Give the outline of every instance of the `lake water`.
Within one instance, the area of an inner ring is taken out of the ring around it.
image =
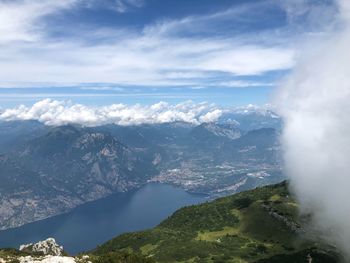
[[[58,243],[64,246],[64,248],[68,253],[73,254],[91,249],[104,242],[122,233],[147,229],[155,226],[170,215],[179,208],[188,205],[197,204],[207,200],[205,196],[201,195],[190,194],[181,189],[172,186],[159,184],[148,184],[138,190],[126,193],[116,194],[109,197],[79,206],[69,213],[22,226],[14,229],[0,231],[0,247],[14,247],[18,248],[21,244],[36,242],[50,237],[54,237]]]

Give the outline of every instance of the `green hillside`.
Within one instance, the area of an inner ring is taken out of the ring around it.
[[[141,255],[125,252],[112,252],[97,256],[93,256],[86,257],[82,255],[75,257],[59,257],[55,259],[51,259],[46,257],[43,253],[33,252],[23,252],[16,249],[10,249],[0,249],[0,263],[16,263],[25,262],[29,263],[50,262],[65,262],[88,263],[154,263],[154,260]],[[24,261],[23,257],[31,257],[26,259],[28,261]],[[57,261],[60,259],[62,261]]]
[[[303,226],[308,218],[301,218],[297,216],[298,205],[288,191],[286,183],[259,188],[199,205],[187,207],[179,210],[158,226],[150,230],[121,235],[100,246],[90,253],[100,256],[113,252],[126,252],[139,254],[159,262],[239,262],[243,263],[250,262],[265,263],[282,262],[286,263],[291,262],[339,262],[340,260],[333,248],[324,244],[319,243],[311,238],[312,234],[304,230]]]

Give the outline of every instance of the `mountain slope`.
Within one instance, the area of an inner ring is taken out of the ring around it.
[[[15,148],[23,143],[32,139],[37,136],[42,135],[47,131],[47,127],[43,124],[37,121],[0,121],[0,154],[8,151]]]
[[[239,138],[241,135],[241,131],[235,126],[237,125],[227,124],[208,123],[204,123],[194,128],[191,132],[190,135],[193,140],[198,143],[210,145],[224,143]]]
[[[1,182],[0,189],[0,228],[5,228],[17,226],[40,219],[66,212],[80,204],[101,198],[113,193],[127,191],[135,188],[145,183],[156,171],[152,163],[140,157],[138,153],[122,144],[107,132],[98,132],[85,128],[79,128],[71,126],[63,126],[50,129],[48,133],[31,140],[7,154],[0,155],[0,178]]]
[[[264,187],[223,198],[218,199],[212,202],[180,209],[154,229],[122,235],[102,245],[91,253],[98,255],[102,255],[106,253],[126,251],[138,253],[151,258],[159,262],[287,262],[308,262],[308,256],[318,262],[339,262],[339,256],[334,252],[332,247],[319,243],[311,238],[312,234],[302,227],[308,217],[298,218],[297,205],[287,190],[286,182],[278,185]]]

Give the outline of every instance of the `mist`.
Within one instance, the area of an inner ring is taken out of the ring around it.
[[[350,27],[350,1],[338,1],[339,10],[338,23],[333,32],[308,45],[306,51],[301,55],[296,67],[290,75],[281,86],[276,97],[279,112],[285,120],[285,127],[281,138],[284,151],[285,170],[291,182],[291,187],[301,205],[301,213],[309,213],[313,215],[312,225],[321,230],[328,242],[337,246],[348,260],[350,259]]]

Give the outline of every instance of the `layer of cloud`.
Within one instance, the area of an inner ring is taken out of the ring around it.
[[[71,8],[78,0],[62,0],[58,1],[42,0],[25,0],[19,1],[13,0],[15,1],[0,1],[0,44],[2,44],[17,41],[27,41],[34,42],[40,38],[43,29],[40,25],[39,18],[58,12],[62,10]]]
[[[44,22],[52,15],[56,16],[68,9],[74,13],[82,6],[82,0],[45,1],[29,0],[21,1],[0,1],[0,46],[2,50],[0,64],[0,82],[72,82],[76,83],[97,82],[110,82],[128,85],[159,86],[190,85],[194,86],[203,85],[212,76],[214,81],[224,81],[213,76],[219,72],[227,73],[231,79],[239,75],[259,75],[269,72],[289,69],[294,66],[295,51],[289,40],[281,41],[280,35],[275,35],[274,31],[261,32],[258,37],[255,33],[233,35],[217,29],[218,25],[231,23],[233,18],[238,21],[257,10],[259,6],[247,4],[221,12],[184,18],[156,22],[144,27],[141,32],[126,28],[88,28],[86,32],[76,27],[75,37],[52,39]],[[120,8],[130,6],[141,7],[144,2],[135,0],[114,1]],[[91,8],[96,5],[96,1],[89,1]],[[197,36],[194,32],[203,32]],[[213,32],[222,32],[214,36]]]
[[[80,124],[86,126],[97,126],[105,124],[132,125],[162,123],[174,122],[178,121],[196,124],[204,122],[212,122],[217,120],[223,112],[214,105],[205,103],[196,104],[190,101],[174,105],[162,102],[148,106],[136,105],[129,106],[122,104],[114,104],[109,106],[97,107],[90,107],[79,104],[73,104],[69,102],[48,99],[44,99],[29,107],[22,105],[18,107],[4,110],[0,115],[0,120],[8,121],[15,120],[36,120],[48,125],[58,126],[68,124]]]
[[[67,82],[109,82],[133,85],[194,85],[205,82],[210,72],[225,72],[234,75],[257,75],[272,71],[290,69],[294,64],[294,51],[290,48],[257,46],[259,45],[244,46],[233,39],[218,40],[206,39],[166,39],[155,36],[138,36],[130,35],[125,39],[109,45],[91,47],[75,43],[43,43],[40,47],[36,45],[17,45],[6,48],[7,53],[2,55],[4,60],[0,62],[0,80],[9,82],[14,80],[25,82],[53,82],[58,79]],[[186,78],[181,77],[186,71],[197,74]]]

